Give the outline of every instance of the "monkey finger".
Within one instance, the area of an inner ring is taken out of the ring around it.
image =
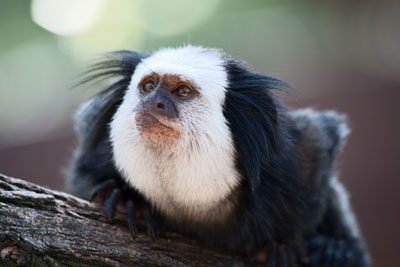
[[[133,200],[128,200],[126,203],[127,221],[128,228],[133,238],[134,238],[137,230],[136,227],[136,213],[135,204]]]
[[[117,203],[121,195],[121,192],[119,188],[115,188],[112,192],[110,196],[106,201],[105,203],[106,213],[107,220],[111,222],[116,208]]]
[[[153,242],[155,239],[155,233],[153,219],[149,208],[146,204],[143,208],[144,217],[145,221],[147,234],[151,239]]]
[[[288,254],[287,248],[284,244],[280,244],[277,249],[278,255],[278,262],[277,266],[284,267],[289,267],[288,258]]]
[[[269,267],[273,267],[277,266],[277,244],[275,243],[274,242],[268,252],[267,265],[265,266]]]
[[[107,191],[116,185],[116,181],[114,179],[111,179],[107,180],[94,187],[91,193],[90,200],[93,201],[94,201],[96,197],[100,194],[105,194],[106,192],[104,191]],[[106,197],[102,196],[102,200],[100,201],[104,200],[104,198]]]

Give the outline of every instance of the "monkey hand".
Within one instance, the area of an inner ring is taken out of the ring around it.
[[[363,250],[358,242],[354,240],[337,238],[321,235],[317,235],[308,242],[308,249],[312,266],[329,266],[340,267],[344,266],[353,267],[362,267],[367,265],[362,261]]]
[[[266,245],[256,253],[256,255],[250,260],[251,264],[256,266],[279,267],[310,266],[308,257],[306,247],[296,244],[285,244],[277,242],[271,242]]]
[[[122,181],[115,179],[109,179],[94,187],[91,194],[91,201],[103,203],[105,206],[106,216],[109,222],[111,222],[119,204],[122,204],[121,207],[126,210],[126,216],[128,228],[133,237],[134,237],[137,231],[136,222],[136,215],[143,217],[145,222],[147,235],[154,241],[155,235],[155,226],[153,217],[148,204],[140,195],[130,188],[120,182]]]

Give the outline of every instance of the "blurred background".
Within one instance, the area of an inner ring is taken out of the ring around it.
[[[76,141],[72,128],[72,114],[80,104],[96,92],[68,88],[77,81],[77,75],[104,52],[119,49],[129,49],[147,52],[163,47],[190,44],[223,48],[227,53],[247,61],[256,71],[277,77],[291,84],[295,88],[291,93],[280,95],[291,108],[310,107],[321,109],[335,109],[349,115],[352,133],[340,162],[341,178],[350,193],[352,203],[368,245],[375,266],[399,266],[400,214],[400,162],[400,107],[400,1],[394,0],[315,1],[257,0],[248,1],[232,0],[168,0],[38,0],[26,1],[1,0],[0,8],[0,172],[60,190],[64,190],[63,171],[68,164]]]

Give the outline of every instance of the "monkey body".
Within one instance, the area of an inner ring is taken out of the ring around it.
[[[175,49],[164,49],[147,56],[127,51],[116,52],[113,57],[94,66],[86,82],[96,79],[119,78],[82,107],[77,116],[77,129],[80,139],[69,177],[70,188],[79,196],[89,198],[92,191],[112,178],[117,187],[108,199],[112,210],[118,195],[126,203],[136,203],[150,207],[150,211],[169,229],[194,238],[207,245],[239,252],[246,251],[257,252],[273,244],[273,250],[282,244],[288,248],[274,264],[284,266],[282,258],[295,264],[301,263],[292,248],[303,247],[310,261],[303,264],[329,264],[335,266],[367,266],[368,258],[353,215],[348,205],[347,196],[334,173],[335,160],[343,144],[347,131],[344,117],[334,112],[317,112],[310,110],[288,111],[272,96],[271,89],[286,86],[283,82],[270,77],[251,72],[243,63],[228,57],[218,50],[189,46]],[[271,249],[267,249],[266,254],[271,261]]]

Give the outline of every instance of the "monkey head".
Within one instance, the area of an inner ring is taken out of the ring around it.
[[[151,200],[154,204],[167,213],[189,208],[207,209],[224,199],[229,194],[239,181],[239,176],[235,167],[234,144],[229,126],[224,114],[224,106],[228,81],[222,53],[219,50],[188,46],[180,49],[163,49],[143,59],[136,67],[121,103],[113,117],[110,126],[114,161],[118,169],[122,171],[129,182]]]
[[[225,100],[225,92],[227,85],[227,75],[223,65],[223,60],[218,50],[208,50],[197,47],[189,47],[181,50],[171,49],[164,49],[144,59],[137,67],[133,75],[129,86],[120,108],[115,116],[111,126],[113,136],[119,139],[123,128],[130,133],[125,137],[140,142],[144,142],[150,147],[176,148],[180,146],[194,146],[202,144],[205,139],[210,139],[214,142],[220,142],[221,137],[230,142],[230,133],[223,115],[223,104]]]

